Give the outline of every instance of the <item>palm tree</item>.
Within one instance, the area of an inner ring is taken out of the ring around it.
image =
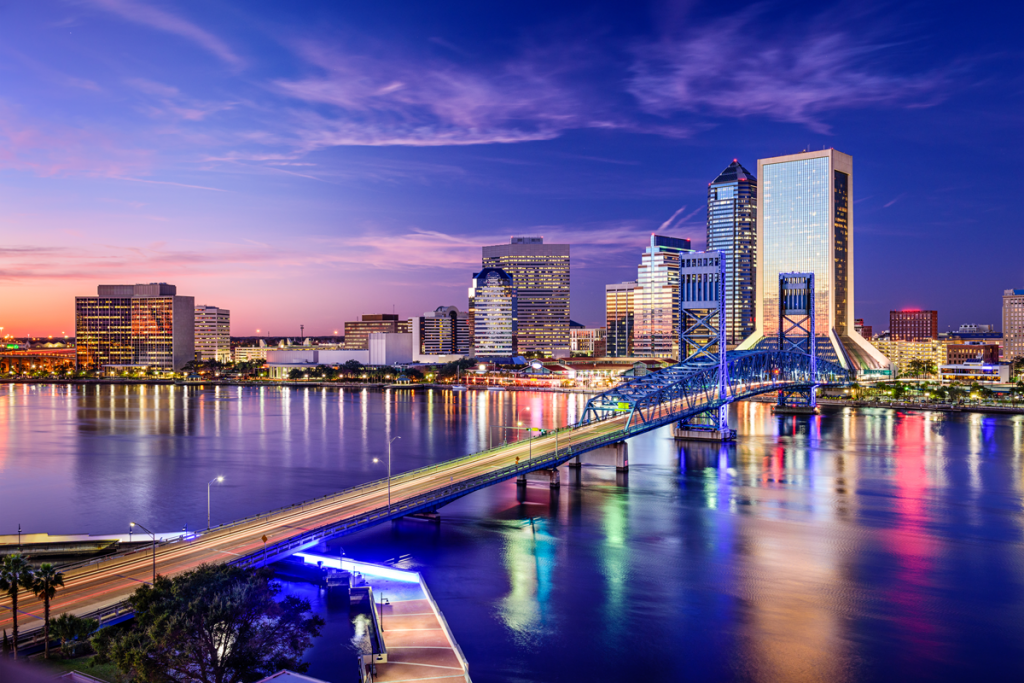
[[[17,658],[18,644],[18,595],[21,588],[31,589],[33,574],[29,565],[21,555],[15,554],[5,556],[0,567],[0,591],[4,592],[11,598],[13,645],[14,658]]]
[[[64,578],[63,573],[59,571],[50,563],[43,563],[35,573],[31,588],[36,597],[42,598],[44,606],[44,658],[48,659],[50,642],[49,632],[50,628],[50,601],[55,595],[58,587],[64,587]]]

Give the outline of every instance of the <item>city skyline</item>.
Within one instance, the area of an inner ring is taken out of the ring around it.
[[[834,29],[836,9],[776,4],[726,13],[710,8],[675,10],[656,4],[634,13],[610,6],[588,10],[526,5],[505,23],[491,21],[490,10],[446,9],[427,21],[425,9],[410,8],[402,14],[321,6],[303,16],[273,8],[148,7],[124,0],[68,4],[43,2],[5,8],[5,69],[0,69],[0,228],[4,235],[0,322],[11,335],[59,336],[74,329],[73,298],[93,291],[97,283],[166,281],[232,311],[234,334],[327,334],[361,314],[395,310],[404,319],[443,304],[464,308],[466,281],[479,267],[479,249],[525,233],[573,246],[571,317],[591,327],[603,321],[604,285],[635,278],[635,254],[655,231],[688,238],[704,249],[707,185],[734,157],[751,169],[760,158],[834,146],[858,159],[856,316],[880,331],[894,308],[939,309],[944,329],[968,322],[1000,324],[1001,294],[1024,283],[1024,266],[1011,256],[1022,239],[1012,207],[985,200],[986,169],[1010,166],[1024,148],[1013,113],[1020,103],[995,81],[1018,78],[1011,59],[989,47],[1009,33],[1012,19],[991,27],[980,18],[919,17],[913,7],[861,10]],[[970,289],[953,285],[949,246],[968,239],[1000,249],[964,249],[956,262],[973,273]],[[718,46],[726,40],[745,44],[731,65],[718,64]],[[335,302],[303,295],[311,289],[340,292]],[[705,65],[698,74],[677,56]],[[909,161],[934,173],[908,173]],[[749,78],[730,74],[737,62]]]

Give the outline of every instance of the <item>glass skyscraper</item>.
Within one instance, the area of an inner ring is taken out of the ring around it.
[[[819,352],[855,370],[875,370],[888,368],[888,360],[854,330],[852,157],[832,149],[758,160],[760,195],[757,206],[757,278],[755,331],[740,347],[749,348],[776,339],[779,331],[779,273],[812,271],[815,276],[815,328],[819,337]]]
[[[500,268],[486,268],[473,276],[472,285],[469,290],[469,301],[468,326],[472,333],[473,355],[484,358],[491,357],[509,357],[519,353],[517,341],[517,292],[511,277]]]
[[[633,355],[640,357],[678,358],[679,292],[679,262],[680,254],[692,251],[689,239],[652,234],[650,246],[646,248],[638,272],[637,284],[633,298],[634,306]]]
[[[570,353],[569,289],[570,285],[570,244],[544,244],[542,237],[512,237],[509,244],[483,247],[482,268],[499,268],[511,277],[517,294],[518,317],[518,348],[520,353],[538,352],[557,357],[568,357]]]
[[[707,249],[721,252],[726,258],[726,324],[727,346],[732,349],[753,333],[755,328],[756,285],[757,211],[757,179],[735,159],[708,187]]]

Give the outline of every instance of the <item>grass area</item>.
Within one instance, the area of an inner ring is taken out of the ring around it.
[[[51,652],[51,659],[33,658],[32,662],[42,667],[48,668],[56,674],[72,671],[78,671],[110,683],[121,683],[124,679],[114,664],[93,664],[93,655],[64,660],[54,657]]]

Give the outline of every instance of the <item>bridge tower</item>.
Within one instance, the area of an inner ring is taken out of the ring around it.
[[[725,396],[728,387],[726,295],[726,256],[721,250],[680,254],[679,301],[679,363],[685,362],[693,366],[700,365],[717,366],[718,390],[720,396]],[[698,414],[678,423],[674,434],[678,438],[718,441],[735,439],[735,433],[729,430],[726,405]]]
[[[814,273],[798,273],[792,272],[779,274],[779,306],[778,349],[783,352],[795,352],[810,355],[810,377],[817,377],[817,348],[815,330],[815,298]],[[775,413],[817,413],[815,390],[814,385],[808,389],[788,389],[779,391]]]

